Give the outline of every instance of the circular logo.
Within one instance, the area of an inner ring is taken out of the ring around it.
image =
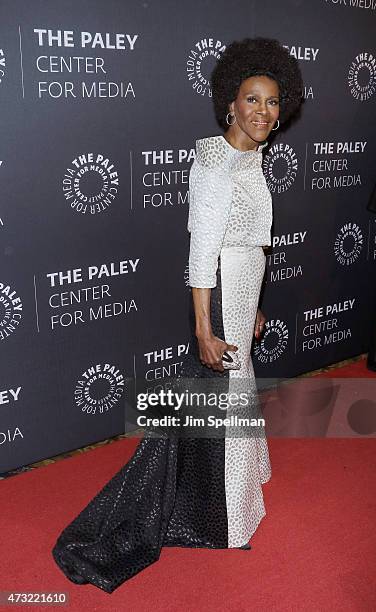
[[[107,363],[93,365],[83,372],[76,384],[74,395],[76,405],[80,408],[83,413],[90,414],[103,413],[108,412],[110,408],[117,403],[124,393],[125,383],[124,377],[116,366]]]
[[[188,55],[186,63],[186,70],[188,79],[196,93],[202,96],[212,97],[212,93],[210,81],[210,76],[216,62],[227,47],[222,42],[217,39],[209,38],[204,38],[194,44]]]
[[[371,53],[363,52],[356,56],[355,60],[350,65],[348,76],[348,83],[351,93],[355,99],[362,101],[368,100],[374,93],[376,88],[376,58]]]
[[[363,246],[363,235],[358,225],[354,222],[349,222],[342,226],[338,234],[334,244],[334,251],[336,259],[341,265],[348,266],[358,259]]]
[[[277,360],[282,354],[286,348],[289,335],[287,326],[283,321],[278,319],[276,320],[273,319],[265,323],[262,340],[255,344],[254,353],[255,357],[262,363],[271,363]]]
[[[84,153],[73,159],[71,163],[71,167],[67,168],[63,177],[62,186],[65,199],[70,205],[71,209],[82,214],[96,214],[107,210],[117,195],[119,186],[119,181],[118,174],[113,163],[103,155],[99,153]]]
[[[0,281],[0,340],[4,340],[12,334],[17,328],[22,318],[22,303],[20,297],[18,297],[15,290],[9,285],[5,284]]]
[[[288,190],[294,182],[297,175],[298,165],[297,155],[289,144],[285,143],[278,143],[271,147],[262,162],[264,174],[270,193],[280,193]]]

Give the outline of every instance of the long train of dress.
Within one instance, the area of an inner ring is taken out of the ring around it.
[[[163,546],[219,548],[232,548],[240,546],[249,540],[265,513],[261,485],[269,480],[271,473],[267,445],[263,430],[254,436],[234,437],[231,428],[225,427],[221,437],[184,437],[173,431],[164,436],[154,437],[145,436],[140,442],[133,456],[60,534],[52,551],[54,559],[69,580],[77,584],[91,583],[110,594],[125,581],[158,560]],[[217,275],[217,286],[211,290],[211,321],[214,334],[237,346],[242,366],[240,371],[231,370],[221,373],[209,369],[200,363],[194,329],[194,316],[192,300],[190,316],[191,328],[190,351],[179,377],[181,385],[185,378],[191,387],[195,380],[205,379],[226,392],[246,387],[257,404],[257,391],[250,353],[254,326],[261,286],[265,268],[265,255],[261,247],[226,247],[221,250]],[[235,413],[236,407],[226,412]]]

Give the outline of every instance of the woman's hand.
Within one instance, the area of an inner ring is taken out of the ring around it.
[[[204,336],[198,337],[199,353],[201,363],[214,370],[222,372],[224,371],[222,360],[223,353],[227,350],[234,351],[238,350],[237,346],[229,344],[212,334]]]
[[[257,309],[257,313],[256,318],[254,332],[257,341],[258,340],[259,340],[261,336],[266,320],[266,318],[260,309]]]
[[[210,317],[211,288],[197,288],[193,287],[192,292],[195,312],[196,326],[195,333],[198,341],[199,351],[199,356],[201,363],[214,370],[223,372],[224,368],[222,362],[222,358],[223,354],[226,350],[237,351],[238,347],[227,343],[213,334]]]

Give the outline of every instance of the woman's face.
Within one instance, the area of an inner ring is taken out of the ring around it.
[[[239,89],[237,97],[230,105],[229,109],[232,115],[235,114],[236,121],[233,125],[229,127],[228,133],[232,133],[235,139],[241,140],[246,143],[249,139],[257,144],[267,139],[268,136],[279,116],[279,85],[274,79],[264,76],[253,76],[243,81]]]

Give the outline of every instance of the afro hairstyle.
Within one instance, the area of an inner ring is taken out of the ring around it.
[[[246,38],[241,41],[235,41],[228,45],[213,69],[211,76],[212,94],[216,118],[220,126],[226,131],[229,126],[226,122],[226,116],[229,111],[229,104],[236,99],[241,83],[249,77],[264,75],[274,79],[279,84],[280,102],[280,112],[279,117],[280,123],[286,122],[298,109],[302,101],[303,89],[303,81],[297,59],[291,56],[288,50],[276,39],[257,37],[252,39]]]

